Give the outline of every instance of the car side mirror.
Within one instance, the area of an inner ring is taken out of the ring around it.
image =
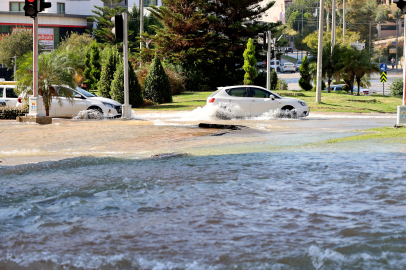
[[[75,93],[74,98],[77,98],[82,99],[82,96],[80,94],[76,94]]]
[[[270,97],[273,101],[275,98],[275,96],[274,95],[270,95]]]

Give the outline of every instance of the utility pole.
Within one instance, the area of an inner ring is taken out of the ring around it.
[[[320,19],[319,23],[318,42],[318,47],[317,68],[317,75],[316,96],[316,101],[317,103],[321,103],[322,72],[322,61],[323,41],[323,34],[324,14],[324,0],[320,0]]]
[[[400,20],[396,19],[396,70],[398,67],[398,27],[399,21]]]
[[[302,40],[303,38],[303,5],[302,8],[302,35],[301,33],[302,36]],[[301,59],[303,59],[303,51],[301,51]]]
[[[43,106],[42,103],[43,103],[42,99],[43,98],[38,95],[38,18],[37,16],[33,18],[33,90],[33,95],[29,97],[29,113],[28,115],[36,118],[45,116],[43,112],[42,111]]]
[[[369,54],[371,50],[371,37],[372,39],[371,34],[371,30],[372,24],[370,20],[369,25],[370,23],[369,32]]]
[[[343,41],[345,41],[345,33],[346,29],[345,16],[345,0],[343,0]]]
[[[273,38],[273,42],[274,58],[274,67],[275,73],[277,73],[277,69],[276,54],[277,54],[276,51],[276,38]]]
[[[129,103],[129,84],[128,63],[128,26],[127,22],[128,14],[126,11],[124,14],[123,12],[123,46],[124,78],[124,103],[122,106],[122,118],[126,118],[127,119],[131,118],[131,106]]]
[[[140,16],[140,48],[141,50],[143,46],[142,43],[142,34],[144,31],[144,20],[143,22],[144,18],[143,14],[144,8],[144,0],[139,0]]]
[[[270,90],[270,62],[271,56],[270,58],[271,49],[270,45],[271,35],[271,31],[267,31],[266,34],[265,36],[264,34],[264,42],[267,42],[267,76],[267,89]]]
[[[334,0],[332,2],[332,17],[331,34],[331,49],[332,51],[335,44],[336,30],[336,1]]]

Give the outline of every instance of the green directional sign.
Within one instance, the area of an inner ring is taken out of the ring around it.
[[[380,78],[380,82],[387,82],[387,77],[386,72],[382,72]]]

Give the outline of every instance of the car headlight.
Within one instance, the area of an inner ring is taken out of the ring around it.
[[[113,108],[114,110],[115,106],[113,104],[102,102],[104,106],[105,105],[106,107]]]
[[[307,104],[306,103],[302,101],[298,101],[298,103],[299,103],[303,106],[307,106]]]

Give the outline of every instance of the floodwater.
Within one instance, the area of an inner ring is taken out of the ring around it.
[[[393,126],[396,120],[395,115],[325,114],[312,113],[307,119],[278,119],[269,114],[251,119],[217,120],[208,116],[203,108],[192,112],[137,112],[133,120],[54,120],[53,125],[43,126],[0,121],[0,132],[4,142],[0,149],[0,269],[406,269],[406,168],[405,144],[383,141],[356,142],[333,144],[316,144],[328,139],[346,137],[372,127]],[[239,130],[198,129],[197,124],[202,122],[241,125],[246,127]]]

